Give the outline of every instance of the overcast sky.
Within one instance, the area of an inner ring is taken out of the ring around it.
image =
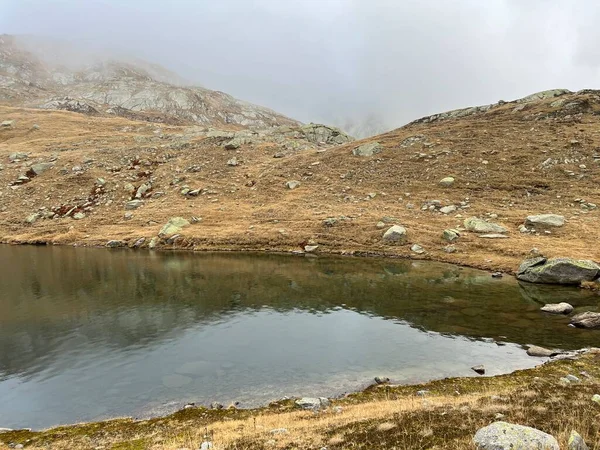
[[[240,98],[269,107],[303,121],[339,122],[346,117],[364,121],[370,116],[380,117],[390,129],[425,115],[456,108],[518,98],[537,91],[554,88],[600,88],[600,2],[596,0],[164,0],[0,0],[0,33],[37,35],[74,40],[78,43],[128,53],[160,64],[205,87],[224,91]]]

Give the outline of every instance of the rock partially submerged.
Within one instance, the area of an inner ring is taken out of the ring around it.
[[[545,304],[540,310],[546,312],[553,314],[569,314],[574,310],[573,306],[565,302],[553,304]]]
[[[538,357],[549,357],[554,356],[560,353],[560,352],[533,345],[527,349],[527,353],[529,356]]]
[[[476,446],[477,450],[560,450],[558,443],[554,437],[548,434],[534,428],[499,421],[491,424],[478,430],[474,437],[473,441]]]
[[[535,283],[556,284],[577,285],[585,281],[592,281],[596,279],[600,276],[600,266],[594,262],[589,260],[577,260],[569,258],[559,258],[547,259],[543,257],[537,257],[523,261],[517,271],[517,278],[520,280]]]
[[[596,312],[587,311],[576,315],[571,318],[570,324],[578,328],[585,328],[589,329],[600,328],[600,313]]]

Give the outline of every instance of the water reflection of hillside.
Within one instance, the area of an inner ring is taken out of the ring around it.
[[[34,371],[59,348],[63,351],[82,351],[86,344],[117,348],[154,345],[200,323],[226,320],[228,314],[235,311],[267,307],[283,312],[299,309],[321,313],[342,305],[362,313],[405,321],[418,328],[444,333],[458,333],[473,337],[491,337],[514,342],[571,347],[590,345],[598,338],[598,333],[567,328],[565,318],[541,315],[537,301],[563,301],[566,295],[575,304],[597,303],[597,297],[571,289],[547,289],[529,286],[521,287],[511,279],[495,280],[485,273],[446,265],[420,262],[341,258],[300,258],[274,255],[159,253],[42,247],[14,247],[0,246],[2,297],[0,303],[0,370],[6,374]]]

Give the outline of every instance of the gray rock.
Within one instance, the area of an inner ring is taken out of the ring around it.
[[[159,238],[155,236],[155,237],[152,238],[149,243],[148,246],[149,249],[153,249],[156,248],[159,242]]]
[[[301,127],[300,131],[309,142],[316,144],[338,145],[353,141],[355,139],[345,133],[338,128],[327,126],[326,125],[310,123]]]
[[[373,142],[364,144],[363,144],[353,149],[352,153],[356,156],[367,157],[372,156],[379,153],[383,150],[383,146],[377,142]]]
[[[508,236],[498,233],[491,233],[489,234],[481,234],[478,236],[479,238],[490,239],[506,239],[509,237]]]
[[[151,184],[148,183],[144,183],[140,185],[136,192],[136,196],[135,194],[136,199],[141,199],[151,188]]]
[[[240,146],[246,143],[246,138],[236,137],[231,140],[224,145],[225,149],[230,150],[234,150],[240,148]]]
[[[133,199],[135,200],[128,201],[125,205],[125,209],[128,210],[134,210],[138,208],[143,205],[143,201],[139,199]]]
[[[240,165],[236,157],[234,157],[227,161],[227,165],[233,167]]]
[[[74,220],[80,220],[85,218],[87,216],[82,212],[77,212],[72,216]]]
[[[439,185],[443,187],[450,187],[455,183],[455,179],[452,177],[446,177],[441,180],[440,179]]]
[[[578,328],[585,328],[589,329],[600,328],[600,313],[596,312],[587,311],[576,315],[572,317],[570,323],[574,326]]]
[[[317,410],[328,407],[330,405],[330,401],[326,398],[321,397],[315,398],[304,397],[295,401],[295,404],[302,409]]]
[[[595,394],[593,395],[591,400],[596,403],[600,405],[600,396],[599,394]]]
[[[385,242],[394,243],[403,241],[406,237],[407,230],[403,227],[398,225],[394,225],[385,232],[383,236],[383,241]]]
[[[507,229],[497,224],[488,222],[482,219],[475,217],[472,217],[465,219],[464,224],[465,228],[470,231],[478,233],[506,233]]]
[[[375,383],[378,384],[385,384],[390,382],[390,380],[388,377],[384,377],[376,376],[374,379]]]
[[[443,240],[444,240],[448,242],[452,242],[456,240],[460,237],[460,233],[458,230],[452,229],[447,229],[443,231],[442,236]]]
[[[447,253],[455,253],[457,250],[455,246],[453,245],[448,245],[443,248],[443,250]]]
[[[32,172],[36,174],[34,175],[39,175],[51,168],[53,167],[53,163],[35,163],[37,164],[33,164],[30,168]]]
[[[517,279],[534,283],[559,284],[569,284],[577,285],[584,281],[594,281],[600,274],[600,266],[592,261],[586,260],[577,260],[569,258],[556,258],[547,260],[542,257],[529,259],[524,261],[517,270]]]
[[[284,434],[288,433],[288,430],[285,428],[278,428],[270,430],[270,433],[273,434],[277,435],[278,434]]]
[[[307,245],[305,246],[304,247],[304,251],[307,253],[311,253],[315,252],[318,248],[320,246],[316,245]]]
[[[211,409],[215,409],[219,410],[224,409],[224,405],[218,402],[214,402],[210,404],[211,408]]]
[[[421,246],[417,244],[413,244],[411,247],[411,251],[417,254],[421,254],[425,253],[425,250]]]
[[[380,221],[376,224],[376,228],[381,229],[385,228],[386,227],[386,223],[382,221]]]
[[[173,217],[162,227],[157,236],[164,237],[171,237],[181,232],[182,229],[190,225],[189,221],[181,217]]]
[[[213,449],[213,443],[210,441],[203,441],[200,446],[199,450],[209,450]]]
[[[442,207],[439,211],[444,214],[449,214],[455,212],[457,209],[457,207],[453,205],[449,205],[449,206]]]
[[[478,430],[473,440],[477,450],[560,450],[558,443],[554,437],[539,430],[529,427],[499,421]]]
[[[124,246],[124,242],[119,240],[111,240],[106,243],[106,247],[113,248],[121,247]]]
[[[133,195],[134,192],[136,192],[135,186],[133,184],[129,183],[125,183],[124,188],[123,186],[124,191],[131,195]]]
[[[579,383],[581,380],[577,377],[571,374],[569,374],[564,377],[571,383]]]
[[[550,357],[555,355],[559,353],[559,352],[541,347],[533,345],[527,349],[527,353],[529,356],[540,357]]]
[[[15,122],[14,120],[6,120],[2,122],[1,122],[0,126],[3,127],[7,128],[9,127],[13,127]]]
[[[26,223],[31,224],[35,223],[40,217],[40,214],[38,213],[32,213],[34,214],[30,214],[25,220]]]
[[[470,368],[478,374],[480,375],[484,375],[485,373],[485,367],[482,365],[477,365]]]
[[[146,238],[142,237],[135,242],[132,247],[135,248],[140,248],[144,243]]]
[[[574,308],[571,304],[564,302],[554,304],[546,304],[541,308],[541,312],[542,311],[554,314],[568,314],[572,312]]]
[[[16,153],[11,153],[9,156],[9,161],[13,162],[18,161],[25,160],[29,157],[28,156],[26,153],[18,152],[14,152]]]
[[[539,215],[532,215],[527,217],[525,221],[525,226],[546,228],[549,227],[562,227],[565,222],[564,216],[553,214],[543,214]]]
[[[572,430],[569,438],[568,443],[567,450],[589,450],[589,449],[582,437],[574,430]]]
[[[298,181],[293,180],[286,182],[286,187],[291,190],[295,189],[299,187],[301,183]]]

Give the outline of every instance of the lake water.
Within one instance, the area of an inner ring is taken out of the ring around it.
[[[173,253],[79,248],[0,246],[0,427],[31,427],[35,428],[119,416],[143,417],[170,412],[191,401],[200,404],[240,402],[241,407],[256,406],[286,396],[333,396],[365,387],[377,375],[389,376],[394,382],[411,383],[451,376],[475,375],[469,367],[483,363],[490,375],[536,365],[542,360],[526,356],[523,343],[570,349],[599,344],[599,332],[568,327],[568,318],[540,313],[540,303],[567,301],[578,307],[598,308],[598,296],[578,289],[521,285],[512,278],[494,279],[488,273],[436,263],[374,259],[294,257],[282,255]]]

